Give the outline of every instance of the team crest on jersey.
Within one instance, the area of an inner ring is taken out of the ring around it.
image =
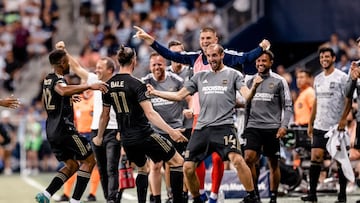
[[[335,88],[335,82],[331,82],[330,84],[330,88]]]
[[[274,85],[275,87],[274,83],[269,83],[269,86],[268,84],[269,89],[274,89]]]
[[[223,85],[227,85],[228,84],[228,80],[223,80],[222,83]]]

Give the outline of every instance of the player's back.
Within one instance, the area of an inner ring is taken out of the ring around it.
[[[109,85],[109,90],[103,97],[103,102],[105,106],[112,105],[115,111],[118,124],[122,137],[122,139],[133,139],[136,137],[143,137],[148,135],[153,132],[141,106],[140,107],[140,102],[150,99],[146,95],[146,85],[138,79],[134,77],[129,74],[116,74],[107,82]]]
[[[47,112],[48,116],[47,121],[46,128],[48,139],[54,139],[67,133],[69,129],[74,131],[75,129],[73,122],[73,110],[71,102],[71,97],[67,96],[62,96],[58,94],[55,90],[56,84],[61,83],[66,84],[66,83],[63,77],[60,77],[53,73],[47,75],[43,82],[43,94],[44,106]]]

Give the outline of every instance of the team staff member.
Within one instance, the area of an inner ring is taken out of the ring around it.
[[[168,100],[180,101],[190,94],[199,93],[199,100],[202,107],[197,124],[188,144],[185,154],[184,172],[187,187],[192,194],[195,203],[205,201],[200,198],[199,187],[199,182],[195,172],[196,164],[204,159],[209,155],[214,152],[218,153],[223,160],[229,160],[236,168],[238,177],[243,184],[248,194],[244,199],[244,203],[253,202],[258,202],[254,189],[250,171],[241,155],[240,146],[233,124],[234,123],[232,113],[236,103],[236,91],[240,90],[241,94],[248,100],[252,97],[258,84],[261,82],[261,78],[257,76],[251,91],[245,86],[243,75],[239,72],[224,65],[222,61],[224,57],[224,50],[220,44],[214,44],[207,46],[206,55],[211,66],[211,70],[202,71],[196,74],[186,83],[184,88],[177,92],[165,92],[156,90],[150,85],[148,85],[149,94],[161,97]]]
[[[203,70],[212,70],[204,52],[210,44],[218,43],[218,40],[216,32],[213,28],[207,27],[203,28],[200,32],[199,45],[200,43],[201,50],[196,52],[185,52],[180,53],[171,51],[162,46],[151,36],[142,29],[136,26],[133,27],[138,30],[136,36],[143,40],[162,56],[169,60],[184,64],[190,65],[193,69],[194,74]],[[223,61],[224,65],[234,68],[237,67],[242,67],[243,64],[252,62],[261,54],[262,50],[269,48],[270,44],[268,40],[263,40],[259,47],[247,53],[241,53],[234,51],[224,50],[224,57]],[[215,152],[212,156],[213,169],[212,174],[212,186],[210,198],[210,202],[216,202],[217,196],[221,182],[224,170],[224,165],[219,156]],[[197,174],[198,174],[203,195],[203,199],[207,198],[203,190],[204,186],[205,172],[205,165],[202,161],[198,167]],[[193,127],[195,126],[199,115],[200,109],[198,94],[196,93],[193,97],[193,110],[194,118]]]
[[[95,83],[91,85],[67,85],[65,80],[64,75],[69,73],[69,59],[65,51],[61,50],[54,50],[49,55],[49,60],[55,71],[47,75],[43,82],[43,96],[44,106],[47,112],[48,116],[46,123],[46,128],[47,138],[50,144],[52,150],[58,160],[64,162],[65,166],[60,169],[47,188],[42,192],[37,194],[35,198],[38,203],[46,203],[50,202],[50,198],[56,191],[60,189],[64,182],[77,171],[77,180],[73,195],[70,202],[79,202],[89,180],[91,172],[95,164],[94,156],[91,150],[90,144],[85,137],[80,136],[75,127],[73,119],[74,115],[71,96],[82,92],[88,89],[96,90],[107,91],[107,86],[103,83]]]
[[[280,170],[278,161],[280,153],[280,139],[286,134],[289,121],[292,115],[292,102],[288,85],[285,79],[270,70],[273,64],[274,56],[272,52],[267,50],[256,60],[256,67],[258,72],[255,76],[260,76],[263,80],[261,84],[258,87],[254,96],[251,101],[247,106],[247,124],[243,135],[245,140],[244,148],[245,154],[245,160],[251,170],[254,183],[257,179],[256,164],[259,160],[260,154],[267,156],[270,170],[270,203],[276,203],[277,199],[277,192],[280,180]],[[247,86],[251,87],[253,82],[253,78],[248,81]]]
[[[121,46],[117,56],[120,67],[119,73],[115,75],[107,82],[109,85],[109,92],[103,95],[103,109],[100,120],[98,134],[93,139],[94,144],[98,146],[102,143],[104,130],[108,122],[109,118],[110,107],[112,106],[116,112],[116,116],[123,146],[129,161],[134,163],[139,167],[141,171],[146,171],[146,162],[148,156],[153,162],[165,161],[171,166],[171,176],[175,177],[182,176],[181,168],[183,163],[183,159],[173,146],[170,141],[156,133],[150,126],[149,121],[156,126],[165,132],[176,142],[184,142],[188,140],[180,132],[170,127],[153,108],[146,92],[146,85],[136,78],[131,76],[136,64],[136,54],[134,50],[128,47]],[[146,193],[148,185],[147,174],[137,175],[136,182],[137,189],[142,191],[138,201],[142,203],[146,201]]]

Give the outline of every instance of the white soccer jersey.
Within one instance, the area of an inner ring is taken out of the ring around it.
[[[334,125],[338,123],[341,117],[345,104],[345,92],[346,84],[348,77],[345,73],[335,68],[334,72],[327,76],[322,72],[315,77],[314,84],[315,93],[317,102],[316,105],[316,112],[314,124],[314,129],[322,130],[327,131]]]

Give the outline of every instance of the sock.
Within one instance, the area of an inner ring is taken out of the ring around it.
[[[311,161],[310,172],[310,189],[309,194],[314,195],[316,195],[316,190],[321,169],[321,163],[315,161]]]
[[[154,200],[155,203],[161,203],[161,195],[157,195],[153,196]]]
[[[173,199],[173,203],[182,203],[183,201],[183,183],[184,177],[183,173],[182,166],[178,166],[180,167],[170,167],[170,182],[172,195]]]
[[[212,200],[216,200],[218,197],[219,196],[215,193],[211,192],[209,198],[214,199]]]
[[[204,161],[201,161],[197,167],[196,170],[197,177],[198,175],[200,189],[204,189],[205,175],[205,165]]]
[[[148,185],[148,176],[147,174],[139,173],[136,178],[136,184],[137,192],[138,202],[140,203],[144,203],[146,202],[146,198]]]
[[[216,153],[212,153],[212,161],[213,165],[211,177],[212,177],[212,181],[211,192],[218,194],[222,179],[224,171],[224,165],[222,160],[220,156]]]
[[[47,192],[52,196],[55,192],[59,190],[69,177],[63,173],[59,171],[56,175],[52,180],[50,184],[46,189]]]
[[[183,192],[183,203],[188,203],[188,192]]]
[[[90,189],[89,194],[91,194],[95,196],[96,196],[97,189],[100,182],[100,176],[99,171],[97,167],[98,166],[95,166],[92,171],[90,179]]]
[[[68,197],[72,196],[71,195],[72,188],[74,184],[74,183],[76,180],[76,173],[70,177],[64,184],[64,194]]]
[[[80,200],[86,188],[90,178],[91,173],[86,171],[80,170],[78,170],[77,175],[77,180],[74,191],[72,198],[72,199],[76,200]]]
[[[345,176],[341,167],[338,168],[339,183],[340,187],[339,196],[344,197],[346,197],[346,192],[347,180]]]
[[[258,183],[260,172],[260,168],[259,164],[255,164],[256,178],[254,181],[254,188],[256,196],[260,198],[260,196],[258,187]]]
[[[42,192],[44,193],[43,194],[49,199],[50,199],[52,195],[47,191],[46,190]]]

